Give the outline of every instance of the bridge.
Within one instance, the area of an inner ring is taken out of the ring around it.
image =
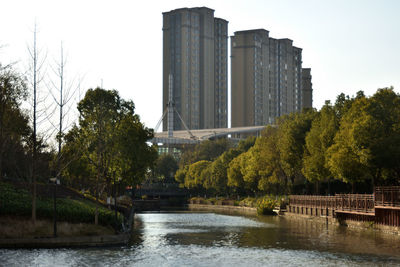
[[[206,140],[214,139],[222,137],[248,135],[260,136],[261,132],[267,126],[252,126],[250,127],[243,127],[225,128],[205,129],[189,130],[185,130],[173,131],[171,137],[171,133],[167,131],[163,132],[156,132],[154,138],[150,141],[154,144],[160,143],[165,144],[196,144]]]
[[[162,144],[168,146],[174,145],[197,144],[203,141],[223,137],[238,137],[251,135],[256,136],[260,135],[261,131],[267,126],[256,126],[244,127],[226,128],[204,129],[189,129],[181,115],[176,108],[173,99],[172,81],[173,77],[170,73],[169,78],[169,99],[165,109],[160,119],[155,127],[155,136],[150,142],[154,144]],[[174,130],[174,117],[176,114],[184,129],[185,130]],[[157,132],[158,129],[167,115],[167,120],[163,123],[167,122],[167,131],[161,132]]]

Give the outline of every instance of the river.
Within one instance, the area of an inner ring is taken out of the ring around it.
[[[237,216],[209,213],[184,213],[148,213],[136,215],[136,227],[132,244],[126,247],[80,249],[66,249],[0,250],[0,266],[132,266],[284,266],[400,266],[400,236],[385,234],[371,230],[358,230],[325,224],[305,219],[290,219],[276,216],[250,217]]]

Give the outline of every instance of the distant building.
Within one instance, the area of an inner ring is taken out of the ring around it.
[[[311,75],[302,76],[302,49],[293,46],[293,41],[289,39],[278,39],[270,38],[268,30],[261,29],[238,31],[231,38],[231,86],[232,90],[231,111],[231,127],[255,126],[275,123],[276,118],[284,114],[299,111],[306,105],[311,105],[308,94],[312,94],[311,83]],[[303,91],[303,78],[309,82],[309,87]],[[303,100],[304,94],[306,94],[307,100]]]
[[[189,129],[227,128],[227,108],[228,104],[227,93],[227,55],[228,21],[214,17],[214,10],[204,7],[197,8],[182,8],[163,13],[163,109],[164,111],[169,99],[169,75],[172,75],[172,97],[176,109]],[[183,130],[184,126],[178,116],[174,116],[173,130]],[[166,116],[163,121],[163,131],[168,130],[168,124]]]
[[[302,101],[303,99],[302,106],[305,108],[311,108],[312,106],[313,97],[312,96],[312,81],[311,69],[309,68],[303,68],[302,71],[302,96],[303,94]]]

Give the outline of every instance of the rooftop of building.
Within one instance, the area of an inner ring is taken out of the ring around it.
[[[261,28],[259,29],[254,29],[248,30],[236,31],[234,32],[235,36],[237,34],[248,34],[262,32],[266,32],[268,35],[269,31]]]
[[[227,23],[230,23],[226,20],[221,18],[215,17],[214,18],[215,20],[219,20],[223,21]]]
[[[216,10],[206,7],[202,6],[204,7],[199,7],[187,8],[189,7],[180,8],[164,12],[161,13],[164,14],[179,12],[182,11],[188,11],[201,10],[203,10],[201,9],[206,10],[214,12]]]

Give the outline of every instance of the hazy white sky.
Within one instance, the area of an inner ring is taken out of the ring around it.
[[[303,48],[303,67],[312,67],[314,107],[320,108],[326,99],[334,101],[337,95],[342,92],[353,96],[359,90],[364,90],[368,96],[373,94],[377,88],[394,86],[396,91],[400,93],[400,1],[392,0],[284,0],[258,1],[254,0],[174,1],[125,1],[119,0],[111,1],[67,0],[63,1],[1,0],[0,31],[0,62],[5,63],[17,61],[17,67],[22,71],[26,69],[28,56],[27,45],[32,43],[34,19],[38,25],[38,46],[47,51],[47,63],[52,64],[59,56],[60,42],[63,41],[68,57],[66,80],[78,75],[83,76],[82,88],[93,88],[102,84],[105,89],[117,89],[123,98],[132,99],[136,106],[136,111],[148,127],[154,128],[162,114],[162,12],[184,7],[206,6],[215,10],[215,16],[229,21],[229,36],[235,31],[262,28],[269,30],[271,37],[292,39],[295,46]]]

